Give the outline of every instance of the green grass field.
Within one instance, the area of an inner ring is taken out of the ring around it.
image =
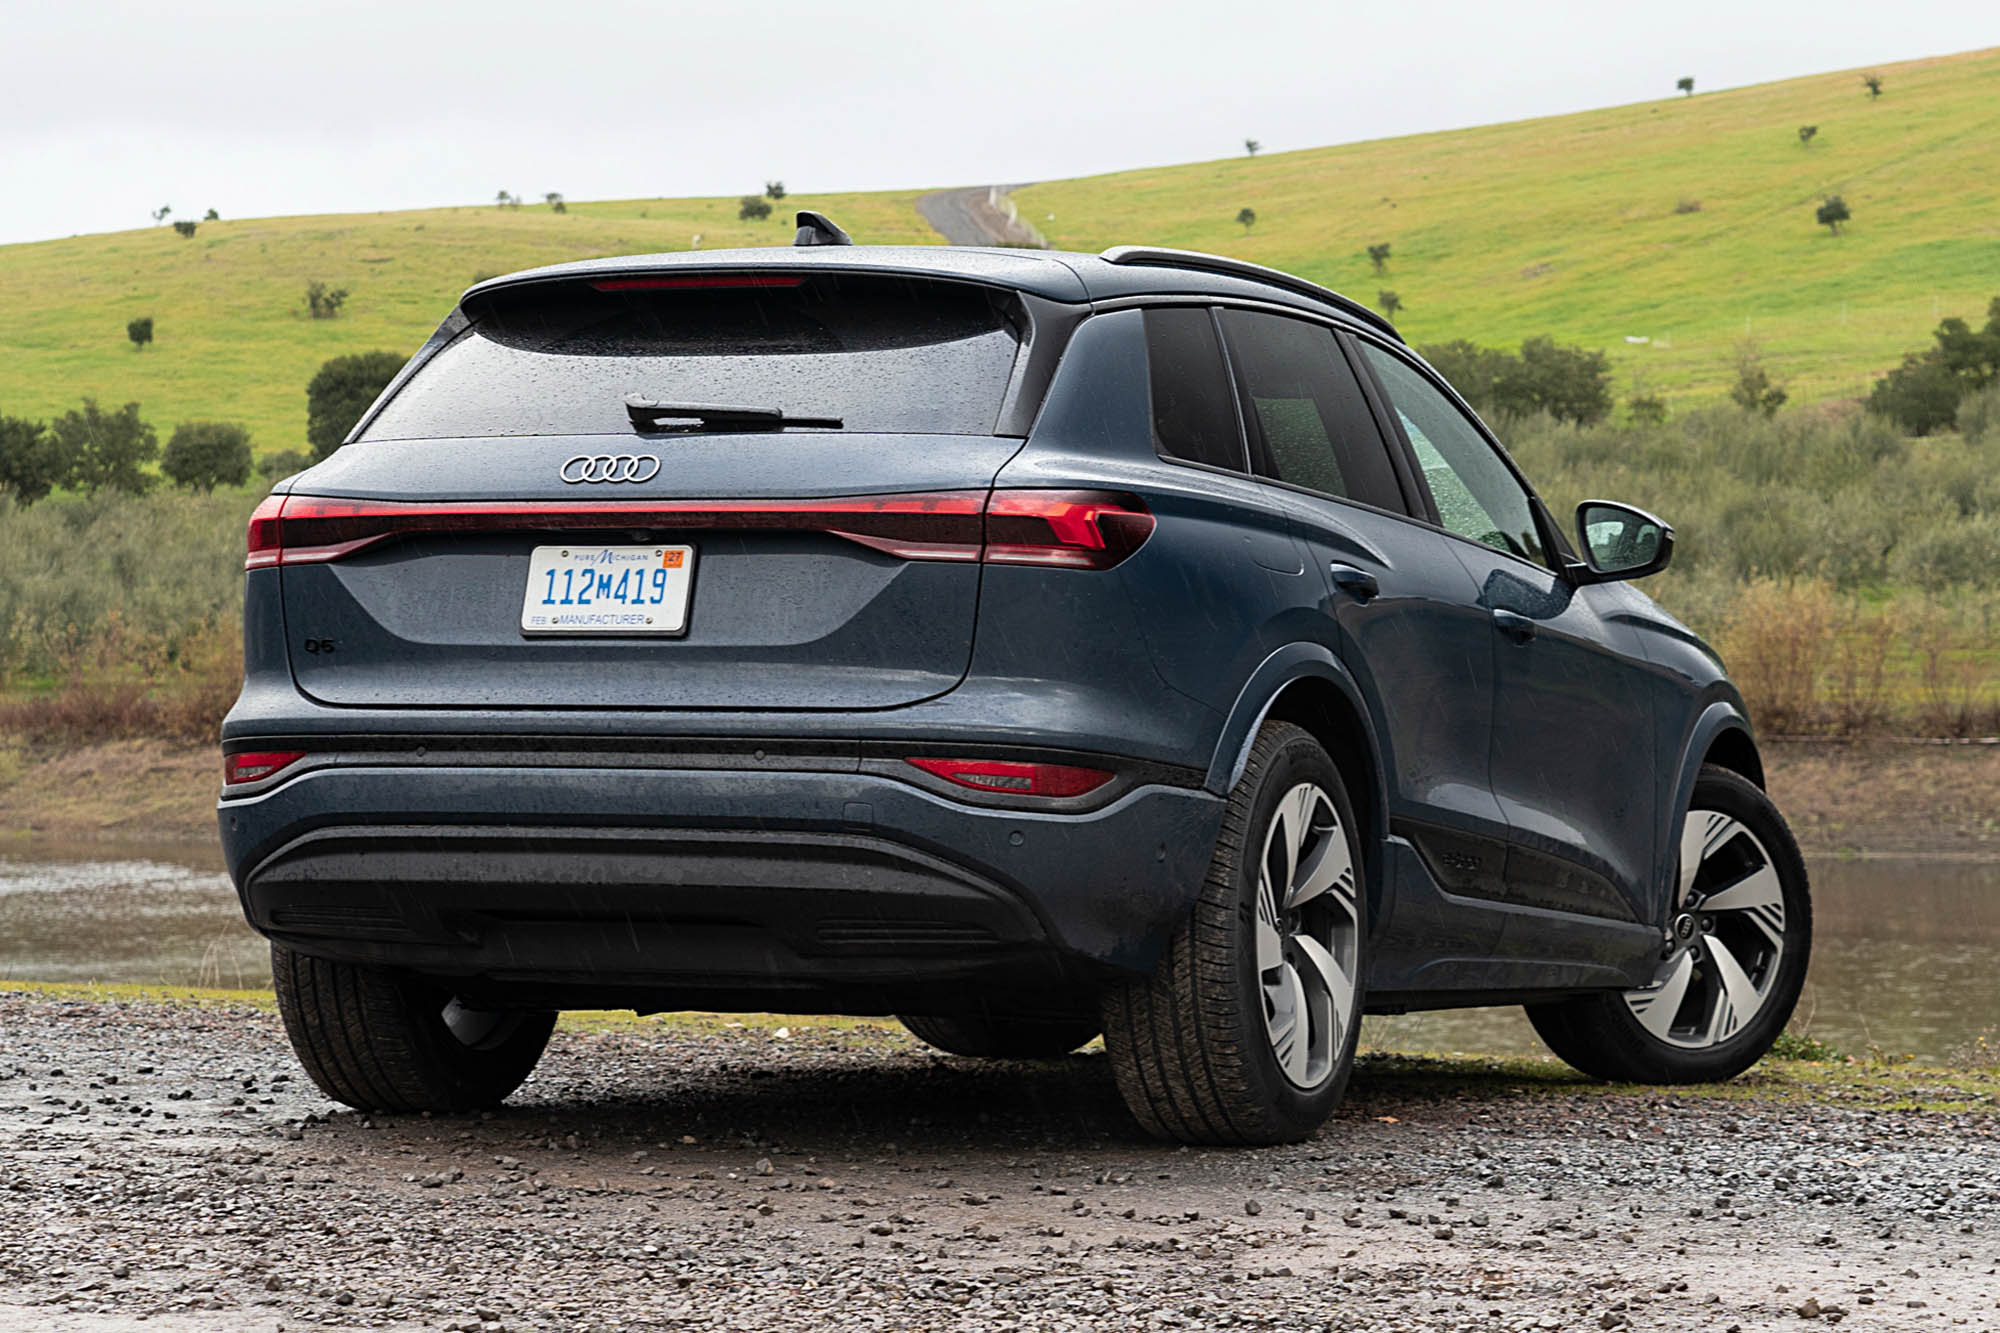
[[[1291,269],[1370,301],[1385,286],[1401,294],[1404,332],[1416,343],[1458,337],[1501,346],[1541,332],[1612,353],[1623,397],[1639,377],[1679,407],[1721,396],[1733,345],[1750,332],[1798,402],[1857,396],[1947,314],[1977,316],[2000,287],[2000,49],[1883,67],[1884,96],[1871,102],[1855,71],[1506,125],[1042,184],[1017,194],[1022,213],[1058,245],[1089,250],[1127,241],[1212,249]],[[738,223],[735,199],[572,202],[564,215],[538,205],[211,222],[185,240],[166,227],[0,247],[0,414],[47,417],[91,394],[112,405],[136,398],[164,436],[181,419],[216,418],[247,423],[261,453],[303,445],[306,381],[326,357],[372,348],[412,351],[476,275],[605,254],[787,242],[794,205],[827,210],[862,241],[935,243],[909,192],[788,198],[764,224]],[[338,319],[308,319],[302,292],[315,279],[352,292]],[[1842,193],[1854,219],[1838,238],[1812,220],[1824,193]],[[124,338],[127,319],[154,316],[156,344],[138,352]],[[1394,247],[1386,276],[1373,275],[1364,247],[1384,240]],[[1247,234],[1232,218],[1247,205],[1259,218]],[[1819,126],[1809,148],[1796,137],[1800,124]]]
[[[1857,70],[1512,124],[1044,184],[1015,193],[1020,212],[1059,247],[1092,250],[1119,243],[1155,243],[1222,252],[1287,269],[1372,303],[1385,287],[1405,302],[1399,326],[1414,344],[1462,337],[1499,346],[1544,333],[1611,353],[1624,397],[1637,374],[1676,404],[1722,395],[1734,344],[1748,333],[1764,342],[1766,360],[1801,401],[1859,396],[1946,315],[1981,316],[2000,285],[2000,48],[1879,68],[1884,95],[1871,102]],[[1823,194],[1842,194],[1854,216],[1838,238],[1813,220]],[[1394,246],[1386,275],[1375,276],[1364,251],[1378,241]],[[1247,205],[1258,215],[1249,233],[1232,220]],[[1805,123],[1819,128],[1808,148],[1796,132]]]

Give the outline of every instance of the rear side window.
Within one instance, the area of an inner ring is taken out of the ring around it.
[[[1161,455],[1241,472],[1247,468],[1233,392],[1229,384],[1211,314],[1206,308],[1178,307],[1144,311],[1156,451]]]
[[[1227,310],[1220,313],[1255,445],[1261,447],[1258,467],[1284,483],[1402,513],[1406,508],[1386,448],[1363,393],[1331,330],[1305,321],[1255,312]]]
[[[361,435],[367,439],[632,433],[624,398],[633,393],[660,401],[775,408],[794,416],[840,418],[847,431],[981,435],[993,433],[1021,342],[1023,319],[1012,295],[967,284],[859,275],[757,273],[602,280],[604,291],[586,281],[506,291],[467,304],[473,328],[425,364]]]

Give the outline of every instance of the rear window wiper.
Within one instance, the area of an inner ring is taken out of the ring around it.
[[[657,401],[635,393],[626,395],[624,403],[633,428],[643,432],[731,430],[764,431],[796,427],[842,429],[843,418],[788,416],[778,408]]]

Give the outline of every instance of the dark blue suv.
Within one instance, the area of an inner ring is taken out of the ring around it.
[[[364,1109],[445,1111],[496,1103],[530,1074],[563,1007],[896,1014],[923,1041],[963,1056],[1054,1057],[1103,1035],[1120,1091],[1147,1130],[1186,1142],[1261,1143],[1308,1136],[1340,1101],[1364,1012],[1521,1003],[1557,1054],[1596,1076],[1659,1082],[1729,1077],[1758,1059],[1789,1019],[1810,951],[1808,883],[1796,846],[1768,798],[1743,704],[1710,649],[1626,582],[1666,564],[1673,534],[1648,514],[1605,501],[1580,507],[1573,544],[1483,425],[1381,318],[1290,275],[1202,254],[1126,247],[1101,254],[861,247],[807,214],[797,248],[602,260],[526,272],[475,286],[328,460],[280,485],[249,524],[245,690],[224,725],[223,843],[249,921],[271,939],[280,1009],[302,1064],[328,1096]]]

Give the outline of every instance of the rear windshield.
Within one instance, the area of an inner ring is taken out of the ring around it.
[[[776,408],[791,416],[841,419],[847,431],[988,435],[993,433],[1021,340],[1021,315],[1011,294],[959,283],[865,276],[757,274],[738,279],[773,285],[599,291],[588,282],[531,288],[468,304],[472,330],[425,363],[360,437],[369,440],[560,434],[632,434],[623,399],[634,393],[657,401]],[[719,282],[728,275],[689,275],[611,281]]]

